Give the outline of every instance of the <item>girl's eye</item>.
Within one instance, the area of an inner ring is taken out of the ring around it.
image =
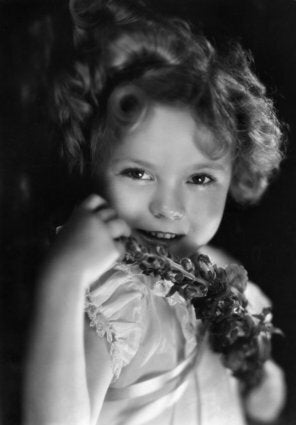
[[[212,183],[216,180],[214,178],[206,174],[196,174],[190,178],[188,182],[195,185],[207,185]]]
[[[138,168],[127,168],[121,172],[121,175],[128,177],[134,180],[152,180],[152,177],[146,172],[142,169]]]

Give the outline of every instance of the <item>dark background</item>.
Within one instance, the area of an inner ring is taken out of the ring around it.
[[[34,278],[37,267],[46,249],[48,228],[66,216],[73,199],[79,191],[78,183],[68,189],[68,182],[62,170],[58,166],[46,109],[46,81],[47,67],[50,54],[48,47],[51,37],[48,17],[53,16],[58,23],[60,41],[61,61],[69,54],[68,43],[68,22],[64,11],[67,1],[29,1],[1,0],[0,6],[0,158],[1,275],[0,320],[1,342],[0,382],[2,406],[0,410],[0,424],[18,424],[20,415],[20,395],[22,380],[22,366],[28,335],[28,330],[34,307]],[[296,127],[296,2],[291,0],[150,0],[151,5],[166,15],[175,15],[189,19],[213,40],[219,43],[229,38],[234,38],[251,51],[255,59],[255,69],[260,78],[267,86],[268,92],[274,99],[280,118],[286,123],[287,157],[283,164],[281,173],[257,206],[242,208],[229,201],[222,225],[214,241],[216,245],[222,247],[245,265],[252,280],[259,284],[267,295],[274,301],[274,322],[285,334],[284,338],[277,337],[274,342],[274,356],[286,371],[288,387],[288,398],[286,408],[276,425],[291,425],[296,423],[296,248],[296,150],[295,145]]]

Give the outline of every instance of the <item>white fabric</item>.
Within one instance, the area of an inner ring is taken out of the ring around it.
[[[114,373],[113,388],[125,388],[130,385],[162,374],[175,368],[195,350],[203,350],[199,364],[191,370],[185,381],[176,388],[164,388],[163,394],[152,395],[121,400],[105,401],[97,424],[104,425],[182,425],[244,425],[245,421],[240,402],[237,382],[222,365],[219,356],[211,351],[206,341],[198,342],[196,337],[200,324],[195,318],[193,308],[176,293],[172,298],[164,297],[171,284],[165,281],[158,281],[154,278],[138,273],[136,267],[118,265],[109,275],[105,282],[98,284],[87,294],[86,311],[90,319],[90,325],[94,327],[100,337],[105,337],[109,344]],[[257,298],[261,294],[254,288],[252,294]]]

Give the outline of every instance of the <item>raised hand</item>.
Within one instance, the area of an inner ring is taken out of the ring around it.
[[[91,195],[75,210],[69,220],[59,233],[50,255],[49,260],[49,265],[64,274],[68,274],[72,278],[78,280],[86,287],[96,280],[111,267],[124,251],[124,247],[119,238],[130,236],[131,231],[127,224],[121,219],[117,215],[114,209],[110,208],[105,200],[97,195]]]

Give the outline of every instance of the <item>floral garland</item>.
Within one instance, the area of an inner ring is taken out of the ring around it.
[[[248,391],[252,388],[260,384],[264,375],[264,364],[271,354],[271,340],[272,334],[281,333],[279,329],[275,328],[271,322],[271,307],[264,308],[260,314],[250,314],[247,308],[248,302],[244,294],[248,280],[247,272],[241,265],[231,264],[223,268],[211,263],[209,257],[195,252],[192,256],[180,260],[172,257],[164,247],[158,246],[152,251],[143,246],[134,238],[128,238],[126,242],[126,253],[123,261],[128,264],[137,264],[144,274],[156,276],[173,284],[166,296],[170,297],[177,291],[186,301],[191,302],[194,307],[196,318],[202,321],[209,334],[209,339],[211,346],[215,352],[221,353],[224,366],[231,370],[233,375],[242,382],[244,391]]]

